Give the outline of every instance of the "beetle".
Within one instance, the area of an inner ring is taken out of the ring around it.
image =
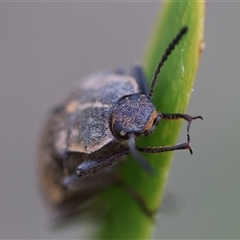
[[[55,211],[54,219],[69,216],[84,210],[85,204],[103,188],[113,182],[114,165],[122,161],[123,156],[130,153],[148,174],[153,172],[151,165],[143,158],[139,152],[152,153],[158,153],[183,149],[187,149],[191,152],[189,130],[192,120],[202,118],[201,116],[192,116],[180,113],[162,113],[158,111],[151,101],[160,71],[165,62],[176,46],[187,32],[187,27],[183,27],[167,48],[157,67],[149,91],[143,69],[138,65],[134,65],[131,76],[121,71],[105,71],[91,75],[76,85],[64,99],[52,109],[44,126],[40,142],[39,160],[40,168],[40,181],[48,201]],[[152,134],[161,119],[173,120],[182,118],[188,122],[186,142],[174,146],[154,147],[137,147],[134,140],[141,135],[148,136]]]

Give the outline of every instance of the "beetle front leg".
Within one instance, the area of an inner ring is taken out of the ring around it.
[[[171,114],[165,113],[161,113],[162,115],[162,119],[173,120],[183,119],[187,121],[188,123],[187,129],[187,133],[189,133],[189,131],[192,120],[199,119],[203,120],[202,116],[195,116],[193,117],[189,115],[185,114],[175,113]]]
[[[172,146],[168,146],[154,147],[147,147],[141,148],[143,147],[137,147],[137,150],[146,153],[152,153],[152,154],[156,153],[169,152],[169,151],[182,150],[188,149],[192,155],[193,152],[190,146],[190,137],[188,133],[187,135],[187,142]]]
[[[78,177],[86,176],[94,173],[98,170],[102,169],[109,166],[113,164],[115,159],[119,158],[129,153],[129,149],[125,149],[120,152],[117,153],[110,156],[97,158],[95,159],[90,159],[85,161],[78,166],[76,170],[76,175],[77,173]],[[116,162],[117,164],[117,161]]]

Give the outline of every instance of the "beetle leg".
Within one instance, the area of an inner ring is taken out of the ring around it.
[[[124,180],[120,175],[116,174],[112,176],[114,181],[115,185],[121,189],[135,201],[140,208],[142,212],[146,215],[152,220],[154,220],[153,218],[157,212],[157,209],[153,210],[149,209],[143,196],[133,187],[125,181]]]
[[[157,153],[173,151],[178,150],[183,150],[188,149],[192,155],[193,152],[190,146],[190,137],[188,133],[187,135],[187,142],[172,146],[168,146],[152,147],[137,147],[137,150],[146,153],[153,153],[151,154]]]
[[[59,155],[54,157],[56,161],[60,168],[61,167],[63,170],[63,174],[64,176],[68,176],[70,173],[70,169],[68,160],[70,153],[69,153],[66,151],[62,151],[62,152],[58,154]]]
[[[64,195],[66,196],[66,198],[62,203],[58,205],[53,208],[50,216],[52,221],[52,227],[55,228],[62,226],[60,225],[66,223],[65,220],[69,219],[70,221],[70,218],[82,213],[86,212],[92,209],[93,207],[94,200],[91,198],[97,193],[95,192],[84,192],[86,193],[78,192],[70,192],[72,193],[68,195]]]
[[[110,156],[97,158],[98,159],[90,159],[85,161],[78,166],[76,170],[78,177],[86,176],[94,173],[98,170],[102,169],[109,166],[113,164],[115,159],[119,158],[129,153],[129,149],[125,149],[120,152],[117,153]]]
[[[111,174],[110,173],[108,177],[103,178],[101,174],[98,176],[94,176],[97,178],[96,179],[86,177],[84,178],[80,178],[75,174],[73,174],[69,176],[64,178],[62,182],[63,186],[67,188],[69,190],[75,191],[79,191],[83,192],[88,190],[89,193],[89,191],[93,193],[97,194],[100,190],[108,185],[113,184],[120,188],[123,191],[131,198],[135,201],[140,208],[143,213],[147,215],[152,220],[157,210],[150,210],[147,205],[145,200],[141,194],[134,188],[125,181],[124,181],[120,175],[115,173],[116,174]]]
[[[146,78],[145,74],[142,67],[141,68],[140,64],[135,64],[132,68],[132,72],[131,74],[136,80],[140,88],[142,93],[145,95],[147,95],[149,91]]]
[[[82,191],[80,192],[89,191],[96,191],[103,188],[111,183],[111,178],[110,180],[108,176],[107,178],[108,173],[105,173],[104,177],[103,178],[103,174],[96,174],[95,173],[94,178],[92,176],[84,177],[82,178],[77,176],[76,173],[63,178],[62,183],[63,186],[67,189],[73,191]]]
[[[187,129],[187,133],[189,133],[189,131],[192,120],[199,119],[203,120],[202,116],[195,116],[193,117],[189,115],[185,114],[175,113],[171,114],[161,113],[162,115],[162,119],[173,120],[183,119],[187,121],[188,123]]]

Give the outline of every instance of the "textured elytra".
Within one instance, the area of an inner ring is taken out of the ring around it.
[[[69,128],[68,142],[68,150],[76,152],[91,153],[101,148],[115,139],[109,127],[109,124],[113,106],[124,96],[136,93],[140,91],[135,79],[129,76],[118,75],[114,74],[97,74],[96,76],[92,76],[87,83],[84,83],[79,95],[75,94],[73,98],[79,102],[74,112],[67,114]],[[72,101],[70,100],[65,103],[65,107]],[[63,115],[67,113],[64,111]],[[90,83],[92,83],[92,88]]]
[[[40,181],[47,200],[55,211],[54,219],[74,214],[84,207],[83,203],[87,201],[99,191],[103,187],[107,185],[113,181],[107,176],[112,175],[113,167],[110,173],[107,168],[92,175],[81,178],[77,177],[75,172],[78,165],[92,158],[100,162],[103,156],[107,157],[124,149],[123,145],[118,143],[110,129],[110,121],[113,108],[122,97],[139,92],[140,90],[136,80],[130,76],[121,75],[109,73],[100,73],[91,76],[75,86],[73,90],[67,95],[63,101],[56,105],[50,113],[45,123],[40,141],[39,154]],[[66,185],[71,189],[66,189]]]

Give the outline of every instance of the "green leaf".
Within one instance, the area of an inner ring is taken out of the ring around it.
[[[162,68],[154,94],[153,101],[158,110],[165,113],[184,113],[187,109],[193,86],[203,45],[204,1],[168,1],[163,4],[147,46],[143,58],[143,67],[145,71],[150,85],[151,80],[157,65],[168,45],[184,25],[188,27],[188,33],[181,41]],[[108,192],[104,194],[105,201],[109,206],[107,217],[103,221],[101,232],[98,238],[105,239],[150,239],[153,232],[155,222],[145,215],[129,195],[113,186]],[[156,174],[152,175],[147,175],[141,167],[129,156],[127,161],[122,164],[121,169],[121,174],[127,183],[135,188],[145,199],[149,209],[157,209],[161,201],[165,185],[169,172],[173,153],[163,153],[161,154],[149,154],[145,156],[150,162],[154,168]],[[181,129],[182,121],[162,121],[153,135],[148,138],[141,138],[138,142],[138,146],[154,146],[175,145],[177,141],[179,133]]]

